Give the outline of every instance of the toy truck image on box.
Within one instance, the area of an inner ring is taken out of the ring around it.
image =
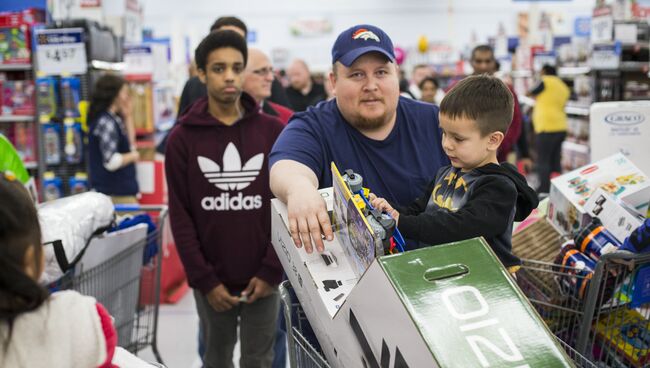
[[[420,249],[392,255],[375,257],[361,275],[356,274],[357,256],[343,249],[338,229],[333,241],[325,243],[326,257],[315,251],[309,254],[294,245],[288,230],[287,209],[281,201],[274,199],[272,203],[272,240],[274,247],[330,365],[334,367],[532,367],[573,367],[572,363],[486,242],[480,238]],[[330,211],[340,199],[332,189],[320,190]],[[374,242],[368,241],[365,245],[371,249],[363,253],[364,257],[376,249]],[[335,259],[336,267],[330,262]]]

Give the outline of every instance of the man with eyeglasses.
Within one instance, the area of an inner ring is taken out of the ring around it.
[[[243,90],[254,98],[260,107],[262,112],[276,117],[286,125],[293,114],[293,111],[280,105],[267,100],[271,95],[271,87],[274,79],[273,68],[269,59],[261,50],[252,48],[248,50],[248,63],[243,78]]]

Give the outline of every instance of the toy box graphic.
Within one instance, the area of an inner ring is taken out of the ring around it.
[[[351,262],[356,276],[360,277],[370,265],[374,259],[378,256],[377,251],[383,249],[381,242],[374,238],[374,234],[366,219],[360,212],[359,206],[365,206],[362,199],[352,193],[342,177],[334,162],[331,166],[333,181],[333,202],[334,226],[337,232],[337,236],[343,249]]]
[[[620,152],[604,159],[562,175],[551,180],[550,200],[548,217],[552,225],[563,235],[572,235],[589,222],[589,217],[583,206],[597,188],[602,188],[611,195],[624,201],[642,213],[646,212],[650,195],[650,181],[646,175],[626,157]]]
[[[644,217],[639,213],[624,202],[614,197],[602,188],[598,188],[592,195],[585,205],[585,210],[588,214],[601,220],[605,228],[615,236],[617,240],[621,243],[638,227],[643,223]]]

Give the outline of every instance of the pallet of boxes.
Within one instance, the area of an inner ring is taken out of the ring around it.
[[[574,365],[484,240],[479,238],[383,256],[380,238],[359,211],[358,200],[333,166],[333,188],[321,190],[336,226],[334,241],[326,242],[324,253],[306,253],[304,249],[295,247],[288,230],[286,205],[275,198],[272,202],[272,242],[329,364],[334,367],[569,367]]]

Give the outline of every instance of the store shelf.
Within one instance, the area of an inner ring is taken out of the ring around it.
[[[572,104],[568,104],[565,108],[565,112],[568,114],[573,115],[585,116],[589,116],[589,110],[590,110],[589,106],[583,105]]]
[[[650,67],[650,63],[648,62],[633,62],[635,61],[629,62],[630,61],[626,62],[622,62],[621,61],[619,70],[626,72],[648,72],[648,71]]]
[[[584,66],[580,67],[560,67],[557,72],[557,73],[559,77],[572,78],[574,77],[588,74],[591,70],[592,69],[588,66]]]
[[[0,64],[0,71],[19,71],[30,70],[32,69],[32,65],[28,63],[22,63],[18,64]]]
[[[31,115],[0,115],[0,123],[5,122],[25,122],[34,121],[35,117]]]

